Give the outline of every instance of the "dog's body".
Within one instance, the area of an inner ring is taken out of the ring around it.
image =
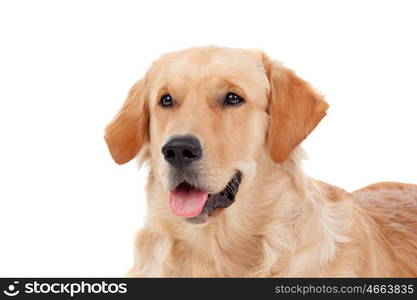
[[[206,47],[192,49],[167,55],[156,62],[146,76],[133,87],[124,106],[107,129],[106,139],[113,157],[119,163],[125,163],[140,153],[140,160],[150,162],[150,172],[147,185],[148,213],[145,225],[137,235],[135,261],[129,276],[219,277],[325,276],[329,277],[384,276],[417,276],[417,185],[394,183],[379,183],[351,193],[308,177],[301,169],[302,149],[298,146],[326,114],[327,102],[291,71],[270,60],[261,51],[254,51]]]

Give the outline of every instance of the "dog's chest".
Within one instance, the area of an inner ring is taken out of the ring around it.
[[[259,266],[262,255],[262,248],[252,243],[249,244],[241,243],[239,252],[234,249],[221,247],[221,245],[210,243],[203,249],[196,247],[191,247],[177,241],[173,246],[165,261],[163,269],[164,276],[173,277],[245,277],[252,276],[254,272]]]

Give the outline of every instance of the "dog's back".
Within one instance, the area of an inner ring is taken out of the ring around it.
[[[381,229],[391,245],[398,260],[402,262],[403,267],[412,270],[417,270],[417,185],[393,182],[379,182],[381,183],[372,184],[354,192],[353,193],[359,204],[368,211],[375,221],[379,224]]]

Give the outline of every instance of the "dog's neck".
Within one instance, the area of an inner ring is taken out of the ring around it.
[[[231,209],[226,211],[213,236],[221,234],[229,239],[222,247],[232,249],[239,246],[241,257],[236,263],[245,266],[246,276],[306,276],[324,265],[328,264],[336,255],[337,248],[350,241],[349,236],[351,227],[349,221],[353,219],[354,211],[354,206],[344,191],[312,179],[305,174],[302,168],[301,163],[304,153],[301,149],[296,149],[290,157],[283,163],[279,165],[260,159],[257,175],[252,183],[244,188]],[[243,276],[243,273],[237,274],[231,276]]]

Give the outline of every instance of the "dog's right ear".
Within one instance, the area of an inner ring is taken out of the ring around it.
[[[116,163],[123,164],[131,160],[137,155],[144,144],[148,142],[149,138],[149,115],[146,98],[145,80],[143,79],[134,84],[134,85],[129,92],[126,100],[118,113],[106,128],[105,131],[105,140],[112,156]]]

